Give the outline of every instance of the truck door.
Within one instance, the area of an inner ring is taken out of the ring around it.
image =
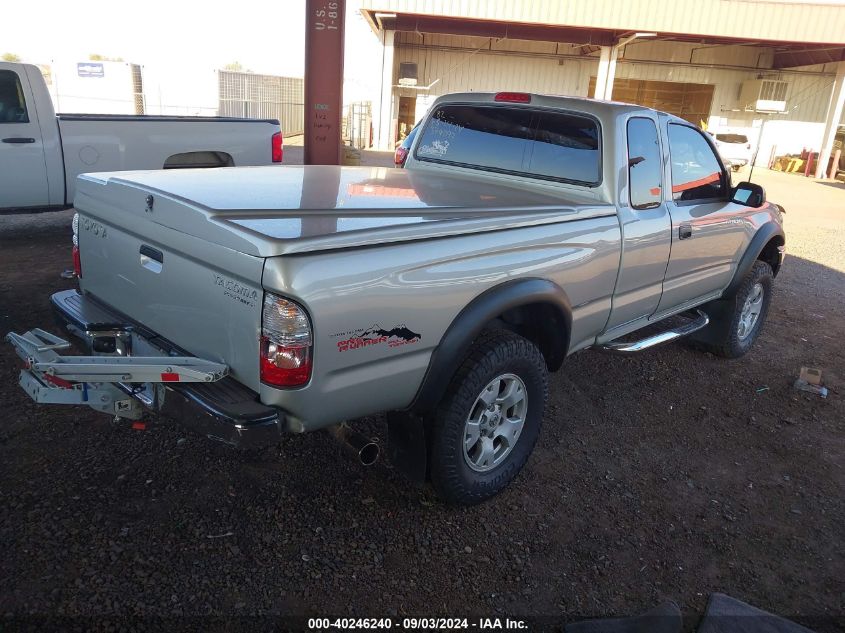
[[[43,143],[28,79],[11,68],[0,63],[0,208],[35,207],[49,205],[48,182]]]
[[[670,251],[670,218],[663,192],[665,146],[661,147],[657,118],[648,113],[643,112],[629,118],[626,125],[625,147],[620,147],[619,151],[626,163],[627,188],[624,179],[620,188],[618,209],[622,231],[622,249],[619,274],[613,300],[613,307],[606,329],[610,338],[616,335],[613,329],[630,327],[636,322],[650,316],[657,310]]]
[[[743,244],[744,236],[742,217],[743,208],[729,203],[730,187],[729,176],[716,151],[704,133],[690,125],[665,118],[663,122],[664,138],[668,139],[670,159],[665,180],[671,184],[671,198],[668,203],[672,224],[671,251],[663,285],[663,292],[658,313],[717,293],[729,283],[735,261]]]

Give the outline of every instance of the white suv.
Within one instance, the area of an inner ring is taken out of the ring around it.
[[[715,143],[720,155],[725,163],[730,166],[732,170],[738,171],[740,167],[747,165],[752,161],[752,146],[748,138],[745,134],[737,133],[719,132],[721,133],[712,133]]]

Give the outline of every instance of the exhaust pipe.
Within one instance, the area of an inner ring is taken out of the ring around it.
[[[346,450],[356,457],[363,466],[371,466],[377,461],[380,455],[380,445],[373,439],[368,438],[350,428],[345,423],[329,427],[328,431],[338,440],[339,440]]]

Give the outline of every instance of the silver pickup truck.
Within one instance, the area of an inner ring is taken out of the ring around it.
[[[628,355],[686,336],[716,354],[734,358],[746,353],[762,329],[785,247],[781,208],[766,201],[761,186],[745,182],[734,187],[708,135],[681,119],[638,106],[518,93],[446,95],[435,102],[413,142],[404,169],[315,166],[106,173],[80,176],[75,202],[74,265],[80,288],[51,297],[64,330],[83,343],[87,356],[60,355],[69,341],[40,329],[7,336],[25,362],[20,384],[38,402],[84,405],[131,420],[156,410],[232,446],[276,442],[282,433],[332,428],[371,460],[372,450],[345,421],[387,411],[390,452],[396,465],[417,480],[428,480],[445,500],[466,505],[500,492],[521,470],[538,438],[548,391],[548,372],[559,370],[568,354],[590,347]]]

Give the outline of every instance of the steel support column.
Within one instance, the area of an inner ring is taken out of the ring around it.
[[[343,99],[343,77],[345,0],[306,0],[305,75],[304,86],[305,116],[304,145],[304,164],[338,165],[341,161],[341,126]]]
[[[603,99],[607,100],[611,100],[613,91],[618,56],[620,47],[617,45],[612,47],[611,46],[610,56],[607,70],[607,74]]]
[[[601,48],[596,84],[593,97],[597,99],[611,100],[612,96],[615,73],[619,49],[619,45],[603,46]]]
[[[373,118],[374,134],[373,144],[374,148],[382,150],[393,150],[395,139],[394,109],[394,49],[395,31],[388,29],[382,31],[382,74],[380,95],[374,104],[374,114]]]
[[[815,178],[827,178],[826,170],[832,151],[834,141],[845,105],[845,61],[840,61],[837,66],[837,72],[832,91],[825,124],[825,128],[821,150],[815,173]]]
[[[604,97],[608,74],[612,46],[602,46],[600,52],[600,56],[596,82],[594,90],[593,98],[599,99],[603,99]]]

